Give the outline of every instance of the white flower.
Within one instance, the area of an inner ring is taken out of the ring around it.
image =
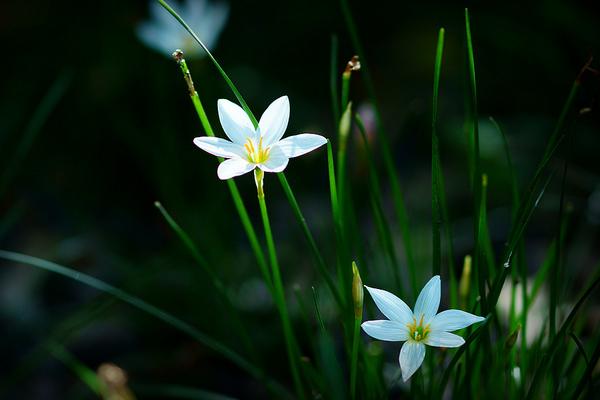
[[[188,32],[155,0],[151,0],[149,6],[151,20],[140,23],[137,29],[138,38],[149,47],[165,55],[170,57],[174,50],[179,49],[183,50],[188,59],[204,57],[205,53]],[[180,15],[210,50],[215,46],[218,38],[227,20],[229,12],[229,6],[222,2],[212,4],[205,0],[186,0],[184,4],[174,4],[172,8]]]
[[[287,127],[290,113],[289,101],[287,96],[282,96],[271,103],[261,117],[257,128],[255,129],[249,117],[241,107],[225,99],[218,100],[218,112],[220,121],[225,133],[231,141],[215,137],[196,137],[193,144],[214,155],[228,159],[219,164],[217,172],[219,178],[223,180],[244,174],[253,170],[257,167],[264,172],[280,172],[284,170],[290,158],[302,155],[319,147],[327,142],[323,136],[305,133],[281,139]]]
[[[441,293],[440,277],[436,275],[425,285],[418,297],[413,311],[398,297],[384,290],[366,287],[379,309],[389,320],[379,320],[363,322],[362,327],[367,334],[376,339],[387,341],[405,341],[400,352],[399,359],[403,380],[407,381],[421,365],[425,356],[425,345],[440,347],[458,347],[465,343],[463,338],[450,332],[464,328],[472,324],[483,321],[485,318],[459,310],[447,310],[437,314],[440,301]]]

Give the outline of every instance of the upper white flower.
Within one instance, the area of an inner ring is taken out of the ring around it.
[[[238,176],[251,171],[257,167],[266,172],[280,172],[284,170],[290,158],[302,155],[319,147],[327,142],[323,136],[305,133],[281,139],[288,125],[290,110],[288,96],[282,96],[271,103],[261,117],[257,128],[255,129],[252,122],[244,110],[236,104],[224,99],[218,99],[218,112],[220,121],[225,133],[231,141],[215,137],[196,137],[193,144],[214,155],[226,158],[219,166],[217,172],[219,178],[223,180]]]
[[[155,0],[151,0],[149,6],[151,20],[140,23],[137,28],[138,37],[149,47],[167,56],[171,56],[174,50],[179,49],[183,50],[188,59],[203,57],[205,53],[186,30]],[[215,46],[219,36],[226,23],[229,12],[229,7],[225,2],[211,3],[205,0],[186,0],[184,4],[172,4],[173,8],[192,29],[210,50]]]
[[[365,286],[379,309],[389,320],[379,320],[363,322],[362,327],[367,334],[376,339],[387,341],[405,341],[400,352],[399,359],[403,380],[407,381],[421,365],[425,356],[425,345],[440,347],[459,347],[466,342],[463,338],[450,332],[467,327],[475,323],[483,321],[485,318],[459,310],[447,310],[438,314],[441,294],[441,288],[440,277],[436,275],[425,285],[418,297],[413,311],[398,297],[384,290],[369,287]]]

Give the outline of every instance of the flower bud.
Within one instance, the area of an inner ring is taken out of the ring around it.
[[[463,270],[459,285],[459,295],[462,303],[466,305],[466,300],[468,296],[470,287],[470,283],[471,269],[472,259],[470,255],[466,255],[464,259]]]
[[[352,262],[353,281],[352,282],[352,294],[354,307],[354,311],[355,317],[361,319],[362,315],[364,295],[364,291],[362,282],[358,268],[356,263]]]

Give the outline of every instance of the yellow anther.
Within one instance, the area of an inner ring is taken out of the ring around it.
[[[249,138],[244,145],[244,147],[247,153],[248,161],[253,163],[258,164],[265,162],[268,158],[270,150],[269,148],[263,148],[263,140],[261,136],[258,145],[257,149],[254,145],[254,142]]]

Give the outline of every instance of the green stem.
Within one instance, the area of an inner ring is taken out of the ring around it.
[[[275,299],[280,315],[283,329],[290,366],[296,392],[299,398],[304,399],[305,397],[299,372],[297,352],[297,347],[289,316],[280,270],[273,238],[264,193],[259,193],[258,198],[269,256],[274,287]]]
[[[357,366],[359,345],[360,335],[360,328],[362,317],[355,317],[354,321],[353,340],[352,344],[351,363],[351,372],[350,387],[351,399],[355,400],[356,396],[356,384]]]

